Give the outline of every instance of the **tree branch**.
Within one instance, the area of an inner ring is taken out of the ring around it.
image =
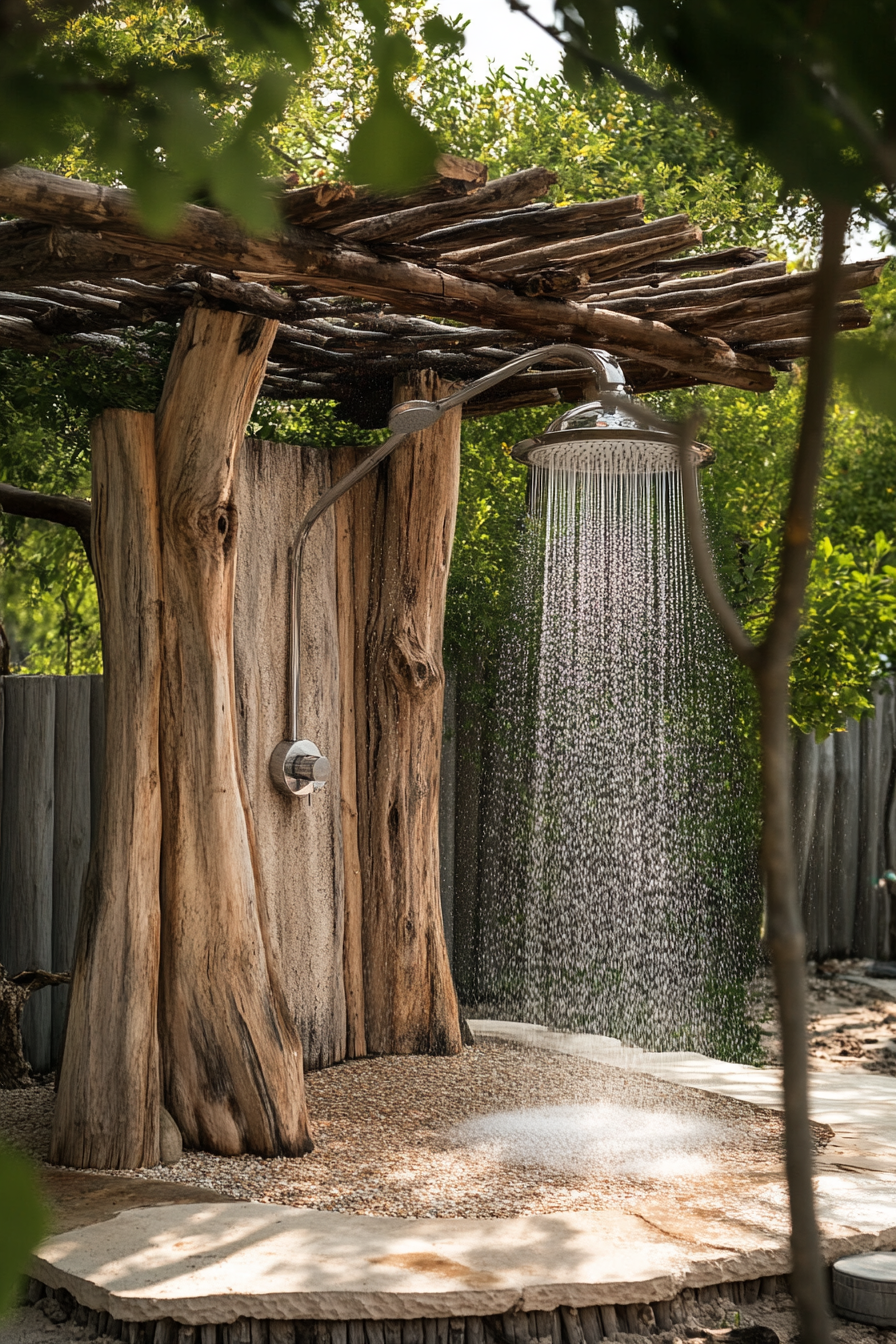
[[[789,657],[798,634],[811,557],[811,534],[816,492],[824,451],[824,424],[832,377],[841,255],[850,213],[846,205],[827,204],[824,211],[821,261],[814,288],[809,337],[809,360],[804,407],[781,548],[781,571],[770,624],[762,644],[763,661]]]
[[[57,523],[73,528],[79,535],[89,563],[93,569],[91,537],[91,501],[64,495],[49,495],[17,487],[8,483],[0,482],[0,512]]]

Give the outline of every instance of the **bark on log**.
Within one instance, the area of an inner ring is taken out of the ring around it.
[[[255,829],[258,875],[277,965],[293,1022],[301,1035],[305,1070],[327,1067],[345,1056],[345,1015],[343,977],[343,889],[340,816],[339,679],[333,518],[325,515],[311,532],[304,561],[301,735],[318,742],[332,766],[331,784],[311,801],[285,797],[272,786],[268,765],[271,751],[288,733],[288,551],[306,510],[330,484],[330,454],[314,447],[247,440],[241,451],[233,498],[241,525],[236,568],[234,643],[237,720],[243,769]]]
[[[7,211],[20,210],[55,226],[48,234],[45,266],[53,268],[50,233],[66,221],[128,238],[127,247],[179,266],[187,256],[194,263],[237,271],[239,279],[310,281],[321,291],[359,295],[417,311],[423,298],[430,313],[518,329],[608,345],[620,354],[643,355],[664,367],[755,390],[768,390],[775,383],[765,366],[747,356],[737,355],[719,340],[682,334],[660,324],[616,313],[595,314],[581,305],[541,299],[528,299],[491,284],[467,280],[432,268],[380,257],[354,243],[347,247],[325,233],[296,228],[275,239],[250,239],[221,214],[194,205],[185,208],[180,225],[169,240],[150,239],[142,235],[130,192],[14,167],[0,174],[0,206]],[[729,264],[752,252],[748,249],[732,249],[720,255],[722,264]],[[687,258],[678,268],[701,269],[706,258]],[[108,274],[128,274],[127,269],[117,265]]]
[[[565,261],[598,259],[625,247],[661,243],[672,238],[685,238],[684,247],[701,240],[702,234],[688,225],[688,215],[680,214],[627,228],[591,236],[579,236],[558,242],[549,242],[528,250],[521,247],[512,254],[505,253],[500,260],[485,259],[474,263],[467,252],[454,254],[450,258],[451,263],[510,275],[515,273],[536,270],[547,264]]]
[[[660,274],[650,275],[639,274],[606,282],[584,301],[602,305],[606,299],[623,299],[673,294],[695,289],[725,288],[733,284],[741,282],[745,273],[754,280],[786,276],[786,262],[753,263],[746,272],[743,267],[727,269],[708,274],[680,279],[663,279]]]
[[[356,620],[365,624],[364,655],[356,672],[359,843],[364,896],[363,943],[366,1044],[369,1052],[455,1054],[461,1049],[458,1009],[444,940],[439,895],[438,808],[444,677],[441,658],[445,596],[457,505],[460,453],[460,411],[457,407],[431,429],[407,439],[372,478],[375,492],[371,544],[356,530],[354,551],[372,556],[369,582],[359,564],[354,571]],[[424,373],[395,388],[395,400],[443,395],[442,385],[433,374]]]
[[[540,166],[521,170],[497,179],[458,199],[422,205],[378,216],[363,222],[337,226],[333,231],[356,242],[397,242],[412,238],[422,232],[492,211],[515,208],[544,196],[557,179],[557,174]]]
[[[335,518],[340,708],[340,770],[339,775],[344,875],[344,909],[343,970],[346,1016],[346,1057],[355,1059],[367,1055],[363,969],[363,884],[359,836],[358,781],[358,745],[364,743],[363,721],[359,724],[357,711],[365,711],[361,694],[365,664],[363,636],[369,600],[372,557],[372,522],[376,485],[374,476],[369,476],[340,498],[334,507]],[[337,479],[351,471],[364,451],[344,446],[333,455],[332,476]]]
[[[565,207],[554,207],[547,203],[512,212],[508,211],[494,217],[478,219],[423,234],[414,239],[415,245],[440,251],[489,243],[515,236],[520,233],[556,238],[597,220],[611,222],[643,211],[644,197],[639,194],[603,201],[579,203]]]
[[[276,323],[197,307],[187,311],[176,343],[157,416],[156,435],[165,601],[160,736],[165,841],[162,862],[162,945],[159,1004],[159,1030],[166,1103],[188,1145],[224,1154],[297,1155],[311,1148],[304,1097],[301,1045],[274,967],[258,879],[256,841],[240,764],[234,692],[233,614],[237,529],[233,484],[237,456],[262,377]]]
[[[539,216],[533,216],[533,227],[531,232],[522,215],[515,231],[505,225],[499,232],[499,241],[492,241],[492,234],[484,241],[471,234],[464,246],[449,250],[437,246],[422,249],[416,239],[406,245],[408,255],[419,259],[427,250],[435,264],[446,263],[468,266],[511,256],[515,250],[532,250],[542,246],[546,238],[555,243],[573,238],[590,239],[599,236],[615,235],[619,231],[643,225],[643,214],[636,213],[614,218],[595,217],[582,221],[584,228],[576,224],[563,226],[560,221],[556,221],[553,228],[537,227]]]
[[[435,161],[436,176],[414,191],[403,196],[389,197],[368,187],[349,188],[345,197],[319,208],[315,214],[304,212],[301,222],[328,229],[404,209],[464,196],[488,182],[488,170],[486,164],[449,154],[440,154]],[[282,199],[281,207],[286,218],[291,217],[291,200],[293,193],[287,191]],[[304,194],[301,188],[298,195]]]
[[[126,411],[105,411],[92,430],[93,489],[93,543],[96,560],[105,669],[105,762],[98,838],[89,866],[79,922],[65,1046],[50,1145],[50,1161],[73,1167],[130,1168],[156,1164],[159,1156],[159,1067],[156,1022],[159,945],[159,868],[161,817],[158,747],[161,581],[153,416]]]

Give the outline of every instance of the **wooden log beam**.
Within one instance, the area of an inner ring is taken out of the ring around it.
[[[690,331],[711,330],[715,332],[724,332],[735,328],[746,322],[803,310],[812,304],[813,286],[779,287],[776,291],[748,295],[732,301],[704,306],[680,306],[666,311],[663,316],[668,323]],[[841,290],[841,302],[860,300],[860,291],[852,289]]]
[[[524,205],[544,195],[557,182],[557,174],[547,169],[535,167],[521,170],[497,179],[458,199],[405,208],[358,223],[342,225],[332,229],[335,234],[363,243],[404,241],[424,232],[480,214]]]
[[[730,283],[723,285],[691,281],[679,281],[645,295],[615,296],[600,300],[599,306],[607,310],[629,312],[640,316],[662,312],[668,321],[674,321],[673,311],[679,309],[683,311],[704,309],[708,312],[718,312],[722,305],[742,300],[791,294],[794,303],[804,305],[807,292],[811,294],[815,278],[815,272],[804,272],[788,275],[781,273],[753,277],[751,269],[725,273],[732,277]],[[841,269],[841,286],[845,291],[867,287],[878,283],[886,261],[879,263],[865,263],[846,265]]]
[[[522,297],[498,286],[452,276],[441,271],[346,248],[326,235],[296,229],[286,237],[262,240],[245,238],[231,221],[199,206],[186,207],[180,226],[168,241],[142,237],[130,193],[18,167],[0,173],[0,209],[58,222],[75,221],[81,226],[127,235],[129,247],[142,249],[146,255],[181,263],[186,253],[197,263],[238,272],[242,279],[292,283],[303,280],[326,292],[349,294],[388,302],[401,311],[419,312],[518,330],[607,347],[622,356],[646,358],[659,365],[706,380],[766,391],[775,383],[763,362],[733,353],[723,342],[679,333],[659,323],[616,313],[598,314],[582,305]],[[4,249],[0,247],[0,279],[2,283]],[[127,274],[127,270],[117,267],[106,274]]]
[[[606,255],[624,246],[669,238],[682,239],[681,246],[688,247],[702,239],[701,231],[691,228],[685,213],[629,228],[546,243],[529,250],[519,247],[511,253],[505,252],[498,261],[487,260],[474,264],[467,253],[456,253],[441,259],[443,263],[463,265],[475,270],[485,270],[495,274],[508,275],[539,269],[545,265],[565,261],[583,263]]]
[[[792,337],[758,342],[754,345],[746,347],[762,357],[773,359],[794,359],[806,356],[809,351],[809,337]]]
[[[807,308],[800,310],[746,320],[726,327],[726,337],[732,341],[753,343],[770,339],[781,339],[791,336],[802,336],[808,333],[812,309]],[[839,304],[836,312],[837,330],[851,330],[867,327],[871,321],[871,314],[860,302]]]
[[[345,194],[331,201],[325,200],[316,211],[308,208],[308,192],[315,188],[299,188],[296,193],[287,191],[281,199],[281,209],[288,222],[298,222],[326,229],[422,205],[466,195],[484,185],[488,179],[487,164],[449,154],[441,154],[436,158],[436,176],[410,193],[390,197],[366,187],[357,188],[342,184]]]
[[[453,264],[465,266],[491,265],[492,269],[498,270],[497,259],[515,256],[517,252],[536,250],[545,245],[545,233],[537,232],[510,234],[502,240],[482,243],[471,239],[462,249],[420,248],[416,242],[406,245],[407,251],[401,254],[417,260],[431,260],[437,264]],[[560,228],[548,235],[552,244],[570,243],[577,239],[584,245],[591,239],[605,239],[638,227],[645,227],[642,214],[633,214],[614,219],[597,218],[585,221],[586,228],[579,225],[573,232],[568,226],[566,231]]]
[[[603,305],[606,299],[646,297],[696,288],[705,289],[728,286],[745,279],[763,279],[773,276],[785,276],[787,267],[786,261],[772,262],[759,262],[746,267],[731,268],[713,273],[702,273],[699,278],[663,279],[660,274],[644,275],[641,271],[631,276],[606,282],[581,302]]]
[[[106,411],[92,426],[93,528],[104,659],[105,752],[99,832],[88,870],[79,923],[65,1043],[50,1142],[50,1162],[79,1168],[128,1169],[155,1165],[159,1159],[160,1088],[157,1019],[160,914],[159,877],[162,819],[158,754],[162,585],[153,416],[129,411]]]
[[[547,203],[529,207],[519,211],[504,211],[489,217],[477,218],[456,226],[442,228],[414,238],[415,245],[440,252],[459,247],[484,245],[524,234],[533,237],[558,237],[575,229],[584,230],[599,220],[615,227],[620,219],[643,213],[643,196],[639,194],[603,201],[581,203],[563,207],[556,207]]]
[[[259,891],[255,836],[240,763],[234,687],[233,614],[238,520],[232,494],[237,459],[276,328],[274,321],[194,307],[184,317],[155,419],[164,583],[163,662],[160,732],[165,844],[162,853],[163,927],[158,1021],[166,1102],[188,1145],[223,1154],[300,1155],[311,1147],[304,1096],[301,1046],[273,962],[263,900]]]

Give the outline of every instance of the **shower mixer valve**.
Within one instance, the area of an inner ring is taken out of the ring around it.
[[[270,775],[275,786],[284,794],[291,797],[307,796],[310,800],[314,793],[324,788],[330,777],[330,764],[314,743],[308,740],[284,740],[274,750],[269,763]]]

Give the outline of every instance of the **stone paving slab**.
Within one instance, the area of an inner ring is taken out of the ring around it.
[[[508,1219],[400,1219],[338,1214],[256,1203],[159,1207],[125,1212],[108,1221],[52,1238],[41,1247],[30,1272],[53,1288],[66,1287],[81,1304],[127,1321],[171,1317],[185,1324],[227,1322],[242,1317],[296,1319],[405,1319],[492,1314],[506,1311],[670,1300],[682,1289],[785,1273],[789,1268],[789,1248],[784,1237],[764,1232],[754,1211],[752,1224],[719,1214],[691,1213],[653,1202],[638,1213],[615,1211],[551,1214]],[[896,1244],[896,1205],[875,1206],[871,1177],[840,1175],[839,1188],[825,1193],[827,1258]],[[847,1207],[853,1225],[843,1224]]]
[[[234,1321],[237,1317],[336,1320],[490,1315],[510,1310],[553,1310],[559,1306],[611,1305],[668,1300],[684,1289],[788,1273],[791,1251],[781,1228],[783,1189],[777,1174],[759,1173],[746,1198],[720,1193],[717,1208],[704,1196],[688,1205],[654,1198],[632,1211],[606,1210],[496,1219],[402,1219],[343,1214],[257,1203],[186,1204],[124,1210],[113,1219],[60,1234],[42,1244],[30,1273],[53,1288],[64,1287],[84,1306],[127,1321],[171,1317],[188,1325]],[[833,1126],[836,1137],[819,1164],[818,1205],[827,1261],[865,1251],[896,1248],[896,1079],[873,1074],[812,1074],[813,1118]],[[781,1106],[779,1071],[723,1063],[694,1053],[660,1054],[628,1048],[607,1037],[555,1032],[528,1023],[472,1022],[473,1035],[586,1057],[765,1106]]]

